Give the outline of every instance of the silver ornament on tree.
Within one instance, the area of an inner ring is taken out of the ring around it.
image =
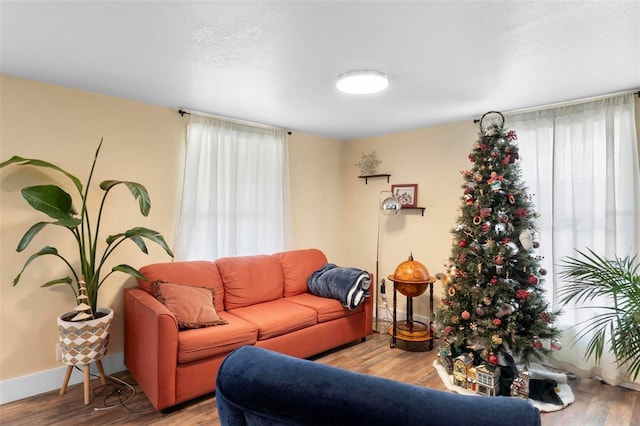
[[[502,303],[496,313],[495,316],[499,318],[502,318],[513,313],[514,311],[514,307],[508,304],[504,303]]]

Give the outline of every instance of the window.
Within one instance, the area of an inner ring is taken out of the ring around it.
[[[192,260],[196,259],[213,260],[220,257],[272,253],[287,249],[290,236],[290,219],[287,135],[285,130],[254,127],[196,115],[192,115],[188,131],[183,190],[175,253],[177,260]]]

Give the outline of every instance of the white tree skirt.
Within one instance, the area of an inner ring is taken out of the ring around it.
[[[539,364],[531,363],[528,369],[531,373],[531,377],[537,379],[543,379],[548,378],[556,381],[559,389],[558,395],[564,405],[558,405],[539,401],[529,398],[527,401],[542,412],[548,412],[561,410],[575,401],[575,398],[571,388],[567,383],[566,375],[550,371]],[[457,386],[453,384],[452,376],[447,373],[444,367],[434,360],[433,365],[445,386],[450,390],[460,394],[481,396],[473,391]]]

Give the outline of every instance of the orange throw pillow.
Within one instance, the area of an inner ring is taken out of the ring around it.
[[[180,329],[192,329],[227,324],[225,320],[221,319],[214,308],[215,292],[214,288],[182,285],[160,281],[154,281],[152,284],[154,296],[170,310],[175,315]]]

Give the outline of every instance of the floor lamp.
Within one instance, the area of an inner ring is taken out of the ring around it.
[[[376,281],[375,304],[375,330],[379,332],[379,305],[380,293],[379,293],[381,281],[379,277],[379,264],[380,242],[381,213],[388,216],[398,214],[401,209],[401,204],[397,199],[393,197],[393,192],[386,190],[380,192],[378,200],[379,201],[377,235],[376,256],[376,268],[375,277]],[[382,201],[380,201],[384,193],[391,194]]]

